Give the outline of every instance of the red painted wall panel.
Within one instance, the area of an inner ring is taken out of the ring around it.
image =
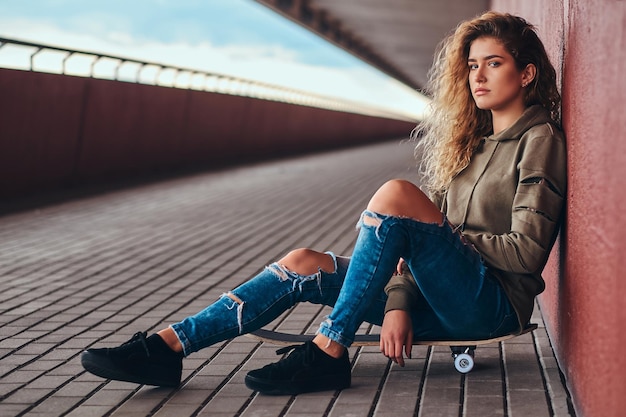
[[[563,102],[563,125],[567,136],[569,183],[566,223],[545,272],[547,288],[540,301],[551,339],[568,384],[579,417],[595,416],[612,417],[622,416],[626,407],[626,380],[622,371],[626,368],[626,358],[620,351],[626,343],[626,310],[623,305],[625,299],[626,241],[623,236],[626,214],[626,195],[622,191],[626,183],[626,124],[622,109],[626,104],[626,2],[614,0],[517,0],[493,0],[493,9],[519,14],[538,24],[540,33],[561,74]]]
[[[156,88],[146,85],[90,79],[88,86],[88,97],[85,103],[85,115],[81,146],[78,163],[78,177],[86,179],[93,178],[102,179],[142,173],[175,165],[180,159],[185,131],[184,126],[188,91],[178,89]]]
[[[415,123],[333,111],[251,98],[106,80],[0,69],[0,197],[9,197],[66,185],[109,180],[191,166],[210,169],[217,166],[295,153],[357,144],[377,140],[408,136]]]
[[[189,91],[188,111],[182,158],[192,164],[203,164],[210,167],[215,164],[223,164],[225,160],[237,160],[243,146],[242,132],[245,124],[245,117],[250,101],[244,97],[218,94],[211,94],[195,91]]]
[[[56,184],[69,178],[73,175],[75,157],[77,147],[86,79],[75,80],[52,74],[40,74],[36,76],[28,72],[0,69],[0,190],[5,193],[13,193],[28,187],[44,187]]]

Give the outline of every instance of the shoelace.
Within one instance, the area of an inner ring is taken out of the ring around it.
[[[150,357],[150,352],[147,345],[146,338],[147,333],[145,332],[136,332],[130,340],[122,344],[122,346],[129,345],[135,343],[140,342],[145,351],[147,357]]]
[[[297,344],[299,345],[292,345],[281,348],[275,351],[277,355],[282,355],[298,348],[301,348],[305,345]]]
[[[293,363],[307,366],[315,360],[315,352],[311,343],[306,343],[302,345],[291,345],[277,350],[276,353],[280,355],[291,352],[287,357],[275,363],[267,365],[277,369],[287,369],[291,367]]]

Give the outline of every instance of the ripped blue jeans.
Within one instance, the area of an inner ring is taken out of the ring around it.
[[[268,324],[289,308],[304,301],[333,307],[331,314],[320,325],[319,332],[345,347],[351,345],[356,331],[364,320],[381,326],[387,297],[383,289],[395,271],[399,259],[403,258],[415,279],[420,292],[417,308],[411,312],[414,336],[422,340],[487,338],[512,332],[518,328],[517,317],[499,283],[488,274],[479,254],[464,242],[460,235],[454,232],[446,221],[441,224],[422,223],[413,219],[382,215],[365,210],[358,224],[360,232],[351,258],[338,257],[329,252],[334,260],[335,271],[323,271],[307,276],[300,275],[276,263],[271,264],[255,277],[221,297],[199,313],[171,326],[183,346],[185,356],[218,342],[251,332]]]

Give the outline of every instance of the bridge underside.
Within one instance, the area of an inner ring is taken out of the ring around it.
[[[256,0],[306,27],[331,42],[393,77],[416,89],[424,86],[436,47],[443,37],[461,21],[487,10],[490,2],[485,0],[293,0]]]

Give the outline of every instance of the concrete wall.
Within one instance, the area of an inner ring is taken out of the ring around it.
[[[0,69],[0,198],[32,193],[68,185],[103,181],[188,167],[212,168],[229,164],[295,153],[347,146],[385,139],[407,137],[415,123],[236,96],[105,80],[23,71]]]
[[[540,303],[557,356],[566,378],[579,417],[617,417],[626,414],[626,356],[621,351],[626,345],[626,240],[624,236],[626,217],[626,195],[623,191],[626,184],[626,120],[623,115],[626,102],[626,1],[620,0],[492,0],[492,9],[521,15],[536,25],[561,76],[563,101],[563,123],[568,143],[569,186],[566,223],[546,271],[547,290],[540,298]]]

